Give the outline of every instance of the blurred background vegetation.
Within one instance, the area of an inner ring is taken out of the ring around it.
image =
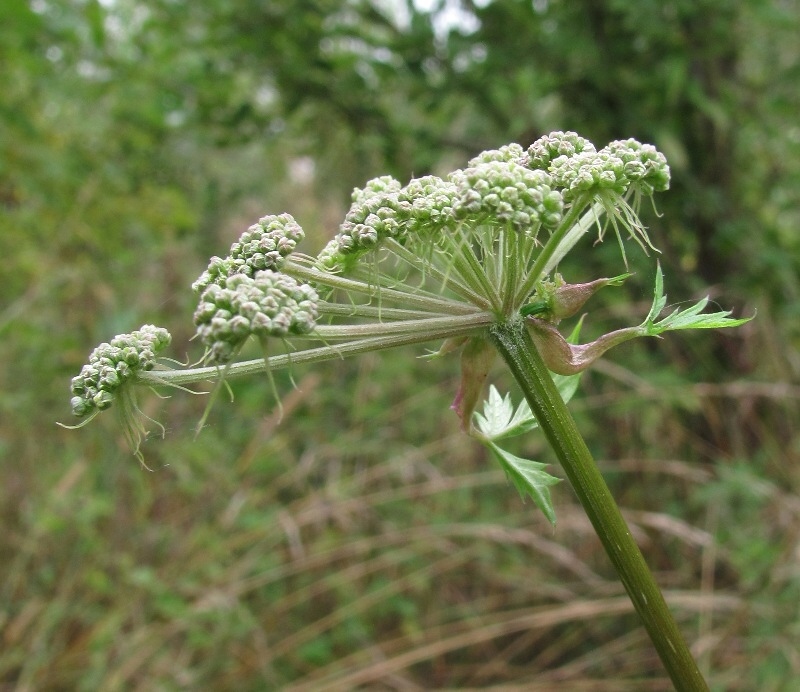
[[[79,433],[55,427],[69,420],[68,385],[95,344],[149,322],[169,327],[178,359],[191,352],[192,280],[249,225],[264,213],[292,212],[308,232],[305,250],[315,252],[336,231],[354,187],[381,173],[399,177],[449,171],[482,150],[515,141],[525,145],[552,129],[574,129],[598,144],[629,136],[658,145],[673,166],[673,187],[646,217],[675,302],[710,294],[722,307],[759,317],[739,330],[625,345],[593,369],[571,405],[714,690],[789,690],[800,678],[800,280],[800,7],[795,0],[428,0],[3,0],[0,17],[0,690],[388,689],[665,690],[670,685],[567,484],[554,490],[559,523],[554,532],[530,504],[524,504],[480,448],[462,436],[450,410],[458,363],[419,361],[420,348],[294,371],[297,389],[282,375],[286,417],[279,426],[265,381],[234,382],[235,401],[218,403],[198,441],[192,438],[204,397],[145,398],[144,411],[164,422],[168,432],[143,446],[152,473],[139,468],[108,413]],[[592,306],[588,331],[639,323],[651,298],[652,268],[632,249],[634,280]],[[614,242],[581,253],[563,272],[576,281],[620,273]],[[525,453],[552,462],[541,440],[525,440]]]

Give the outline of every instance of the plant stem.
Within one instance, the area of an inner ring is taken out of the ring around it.
[[[575,200],[557,228],[553,232],[538,255],[525,280],[515,296],[514,303],[521,304],[527,297],[536,284],[542,277],[545,267],[568,232],[575,227],[582,212],[588,203],[588,198],[580,198]]]
[[[597,533],[677,690],[681,692],[708,692],[708,687],[677,625],[592,456],[572,417],[554,385],[552,378],[521,319],[490,327],[491,339],[519,384],[539,424],[559,459],[566,475]]]
[[[148,386],[175,385],[181,386],[198,382],[218,379],[223,372],[226,379],[264,372],[268,369],[278,369],[297,365],[323,362],[380,350],[476,334],[484,334],[489,323],[495,319],[491,313],[477,312],[472,315],[462,316],[456,325],[449,321],[444,327],[404,333],[390,333],[292,352],[287,354],[230,363],[224,366],[208,366],[183,369],[170,369],[159,367],[149,370],[137,371],[135,382]],[[317,329],[324,341],[324,326]]]

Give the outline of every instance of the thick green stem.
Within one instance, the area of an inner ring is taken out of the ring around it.
[[[708,692],[708,687],[656,583],[572,417],[560,396],[546,367],[522,322],[514,321],[490,327],[491,339],[518,382],[539,424],[558,457],[567,477],[596,531],[677,690],[681,692]]]

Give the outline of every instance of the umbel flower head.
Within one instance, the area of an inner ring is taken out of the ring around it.
[[[404,184],[389,176],[377,177],[353,192],[351,205],[338,232],[316,258],[295,252],[305,232],[290,214],[266,215],[244,231],[225,257],[214,257],[192,287],[200,296],[194,319],[209,365],[225,364],[229,376],[240,371],[232,361],[248,338],[317,339],[323,343],[359,338],[363,349],[482,333],[491,322],[521,318],[521,312],[539,320],[561,313],[530,308],[540,303],[544,288],[562,257],[594,226],[604,227],[603,215],[620,231],[647,238],[634,208],[625,201],[668,188],[670,171],[663,156],[652,147],[632,140],[613,142],[599,151],[589,141],[573,132],[553,132],[525,148],[515,142],[480,154],[446,177],[427,175]],[[109,407],[123,382],[129,379],[153,382],[158,376],[177,383],[193,381],[169,371],[144,376],[154,365],[152,354],[167,344],[148,327],[101,346],[73,385],[73,412],[80,417]],[[131,348],[126,340],[151,346],[134,364]],[[327,355],[344,353],[346,347],[332,344]]]
[[[521,295],[523,286],[530,293],[539,279],[554,269],[560,259],[594,223],[599,226],[601,239],[606,224],[610,224],[621,240],[626,233],[644,246],[652,245],[637,215],[641,198],[669,188],[670,172],[665,157],[653,147],[631,139],[615,141],[598,151],[590,141],[573,132],[555,132],[540,138],[526,149],[515,143],[481,153],[469,161],[468,166],[445,177],[429,176],[412,180],[405,187],[391,177],[377,178],[354,192],[352,205],[335,238],[320,253],[317,266],[325,270],[350,274],[361,269],[360,258],[383,248],[400,245],[428,261],[437,252],[453,259],[445,270],[449,277],[475,283],[460,271],[461,260],[470,261],[468,246],[478,260],[489,282],[497,284],[498,276],[489,276],[494,256],[504,243],[506,251],[514,250],[513,265],[516,283],[525,277],[513,299],[505,295],[499,303],[508,311],[527,296]],[[484,283],[482,305],[498,303],[499,294],[514,287],[507,282],[493,293]],[[546,249],[544,260],[535,266],[538,250]],[[509,238],[506,231],[514,231],[518,238]],[[585,223],[574,231],[582,217]]]
[[[269,336],[282,338],[292,335],[307,334],[313,330],[318,316],[316,291],[307,284],[302,284],[289,276],[269,270],[256,272],[253,278],[243,274],[234,274],[226,278],[224,287],[212,282],[203,292],[194,319],[199,337],[208,349],[208,361],[214,363],[227,363],[251,335],[264,339]]]
[[[134,454],[144,463],[139,447],[147,432],[142,421],[147,418],[138,408],[135,392],[135,386],[141,374],[153,370],[156,365],[156,356],[171,342],[171,336],[166,329],[146,324],[132,333],[118,335],[109,342],[101,344],[94,349],[79,374],[71,380],[71,413],[85,421],[75,426],[60,425],[67,428],[81,427],[101,412],[111,407],[112,403],[119,402],[117,407],[122,430]]]
[[[294,251],[297,245],[305,236],[303,229],[290,214],[265,216],[248,228],[232,246],[226,258],[212,257],[208,267],[192,286],[196,292],[200,292],[213,283],[224,287],[227,277],[236,274],[251,276],[262,269],[279,270],[288,255]]]
[[[425,175],[403,183],[389,176],[377,177],[353,192],[351,205],[337,233],[315,258],[296,251],[304,232],[291,215],[264,216],[231,245],[228,257],[214,257],[192,288],[200,295],[194,319],[207,367],[153,369],[154,355],[169,340],[152,326],[100,346],[73,386],[73,412],[80,416],[106,409],[120,393],[131,390],[121,382],[179,386],[203,380],[226,378],[306,362],[316,362],[400,345],[444,341],[436,357],[456,352],[462,357],[462,383],[454,403],[465,430],[472,431],[473,413],[493,360],[490,332],[497,324],[525,324],[552,371],[575,375],[610,347],[630,338],[698,326],[735,326],[725,313],[699,315],[702,305],[657,321],[664,302],[658,297],[645,323],[582,346],[563,338],[557,328],[559,321],[576,313],[599,288],[621,285],[627,274],[607,279],[580,276],[582,283],[568,284],[557,272],[560,262],[596,227],[601,241],[607,225],[616,233],[625,260],[624,240],[631,237],[646,251],[652,245],[638,214],[641,199],[669,188],[670,172],[665,157],[653,147],[631,139],[615,141],[600,149],[575,132],[551,132],[526,148],[514,143],[481,153],[447,176]],[[252,335],[262,346],[264,359],[235,362],[243,346]],[[266,345],[270,337],[283,341],[287,354],[269,356]]]
[[[134,378],[139,372],[151,370],[155,364],[156,354],[165,348],[171,341],[171,336],[166,329],[145,324],[140,329],[128,334],[117,335],[108,343],[102,343],[93,350],[78,376],[73,378],[71,384],[72,397],[71,406],[73,414],[79,417],[83,417],[110,407],[119,389]]]

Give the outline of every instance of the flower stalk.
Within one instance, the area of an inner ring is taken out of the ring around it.
[[[647,631],[676,689],[682,692],[707,692],[708,687],[619,509],[571,415],[554,384],[551,376],[522,322],[516,320],[490,327],[491,339],[519,385],[538,423],[559,460],[570,483],[594,528]]]

